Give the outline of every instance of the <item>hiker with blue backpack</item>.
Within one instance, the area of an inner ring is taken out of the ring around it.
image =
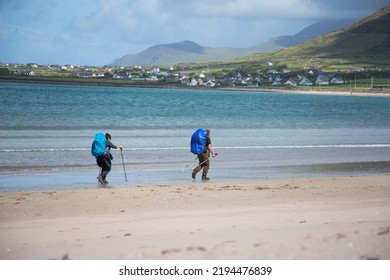
[[[97,133],[94,139],[91,150],[92,155],[95,156],[97,164],[101,169],[99,176],[97,178],[100,184],[108,184],[106,177],[111,170],[111,161],[113,158],[110,152],[111,149],[121,149],[124,147],[119,145],[117,146],[111,143],[111,135],[108,133],[105,134],[101,133]]]
[[[199,165],[194,168],[192,174],[192,178],[195,179],[197,173],[203,169],[202,176],[202,181],[208,181],[209,179],[207,176],[210,166],[210,159],[209,161],[210,153],[215,158],[217,154],[213,150],[211,143],[210,134],[210,129],[209,128],[205,129],[199,129],[192,134],[191,141],[191,152],[198,155]]]

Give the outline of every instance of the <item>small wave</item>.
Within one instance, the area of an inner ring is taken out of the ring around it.
[[[222,149],[298,149],[319,148],[379,148],[390,147],[390,144],[337,144],[333,145],[281,145],[259,146],[236,146],[216,147],[216,149]]]
[[[0,150],[0,152],[5,153],[20,153],[39,152],[77,152],[90,151],[90,148],[39,148],[35,149],[34,148],[30,149],[6,149]],[[185,147],[147,147],[145,148],[125,148],[122,150],[133,151],[148,151],[167,150],[189,150],[189,148]]]
[[[390,147],[390,144],[336,144],[332,145],[278,145],[256,146],[228,146],[214,147],[214,149],[223,149],[227,150],[242,149],[300,149],[323,148],[385,148]],[[90,148],[39,148],[35,149],[33,148],[31,149],[6,149],[0,150],[1,153],[13,153],[46,152],[79,152],[90,151]],[[189,147],[141,147],[137,148],[124,148],[123,151],[158,151],[189,150]]]
[[[164,150],[189,150],[189,148],[185,147],[148,147],[144,148],[128,148],[123,150],[136,151],[147,151]]]
[[[70,148],[60,148],[62,149],[56,148],[41,148],[37,149],[31,148],[33,149],[6,149],[0,150],[0,152],[6,153],[11,152],[9,153],[16,152],[59,152],[76,151],[86,151],[91,149]]]

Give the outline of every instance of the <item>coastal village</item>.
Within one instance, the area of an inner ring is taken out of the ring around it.
[[[70,64],[66,65],[39,65],[35,63],[23,64],[16,64],[0,63],[0,75],[9,77],[16,76],[43,77],[53,77],[57,76],[75,79],[107,79],[130,81],[134,84],[139,83],[163,84],[175,86],[190,87],[257,87],[261,86],[280,87],[295,87],[300,86],[309,87],[330,86],[356,87],[357,79],[361,76],[366,79],[365,83],[367,88],[375,87],[372,73],[361,67],[356,67],[352,69],[347,73],[343,72],[326,72],[316,69],[309,69],[293,70],[286,67],[277,67],[271,62],[266,62],[262,68],[255,71],[255,73],[250,73],[230,71],[225,73],[220,71],[217,77],[207,69],[192,70],[190,66],[174,67],[150,67],[136,66],[122,67],[118,66],[86,67],[75,66]],[[385,87],[389,86],[389,81],[381,85]],[[383,73],[383,69],[378,71]]]

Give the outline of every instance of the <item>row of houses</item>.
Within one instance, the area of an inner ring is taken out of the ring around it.
[[[268,72],[251,76],[242,75],[239,73],[219,79],[207,76],[206,71],[200,71],[198,74],[190,76],[179,72],[175,73],[173,67],[169,71],[170,73],[161,71],[157,67],[151,70],[141,72],[133,74],[124,72],[128,69],[115,69],[122,71],[112,74],[114,69],[108,68],[91,68],[83,69],[82,73],[72,65],[65,65],[67,70],[73,70],[70,76],[80,78],[88,78],[111,77],[115,79],[127,79],[135,81],[164,81],[168,84],[179,84],[190,87],[201,86],[211,87],[220,86],[242,86],[255,87],[259,85],[286,86],[321,86],[343,84],[347,83],[345,80],[337,75],[330,73],[325,74],[320,72],[317,76],[313,71],[306,71],[305,74],[292,74],[290,69],[284,68],[278,71],[274,70],[269,70]],[[19,71],[19,74],[32,76],[36,73],[31,70]],[[34,64],[28,66],[34,67]]]
[[[320,86],[332,84],[345,84],[346,82],[345,80],[340,77],[335,76],[333,77],[328,76],[330,75],[321,74],[316,77],[315,80],[311,79],[303,75],[298,75],[295,77],[289,77],[287,81],[283,82],[284,85],[293,86],[311,86],[315,85]],[[277,86],[282,85],[282,80],[280,77],[276,77],[273,82],[272,85]]]
[[[185,75],[175,74],[167,75],[166,78],[166,83],[180,83],[181,85],[193,87],[198,86],[202,86],[213,87],[217,86],[217,83],[215,79],[207,77],[206,75],[202,73],[203,74],[197,75],[199,76],[192,77]]]
[[[270,84],[273,86],[280,86],[284,85],[289,86],[312,86],[314,85],[321,86],[333,84],[343,84],[347,83],[340,77],[321,74],[316,77],[311,79],[304,75],[298,75],[293,77],[289,77],[287,80],[283,80],[280,76],[274,75],[268,75],[268,77],[249,77],[245,78],[240,74],[222,79],[218,80],[212,77],[206,77],[203,73],[195,77],[189,77],[185,75],[180,75],[169,75],[165,78],[167,83],[179,83],[182,85],[194,87],[195,86],[205,86],[209,87],[222,86],[248,86],[255,87],[261,84]],[[269,82],[265,82],[266,79]]]

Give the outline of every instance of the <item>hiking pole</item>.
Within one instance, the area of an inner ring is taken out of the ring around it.
[[[197,159],[197,156],[196,158],[185,166],[180,172],[181,173],[188,168],[188,167],[191,163]]]
[[[121,155],[123,166],[125,177],[126,182],[127,182],[127,178],[125,166],[124,161],[122,150],[122,148],[120,148],[121,152]]]
[[[199,166],[200,166],[204,163],[210,160],[210,158],[207,159],[200,163],[196,166],[191,169],[193,169]],[[219,154],[215,153],[216,156]]]
[[[210,160],[208,159],[205,160],[197,165],[198,166],[195,166],[191,169],[194,169],[199,166],[200,166],[204,163]]]

